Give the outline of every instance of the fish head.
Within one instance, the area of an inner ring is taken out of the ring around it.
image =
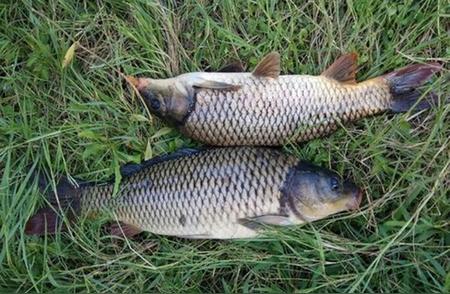
[[[127,77],[128,82],[132,84],[143,98],[150,112],[155,115],[168,122],[178,124],[182,123],[191,110],[193,109],[195,93],[192,87],[188,87],[182,80],[176,78],[162,79],[141,78]]]
[[[362,190],[356,186],[353,182],[347,180],[343,180],[339,175],[326,169],[303,162],[296,167],[292,177],[290,178],[286,188],[291,207],[296,215],[300,218],[306,221],[312,221],[324,218],[330,215],[347,210],[354,210],[358,209],[362,199]]]

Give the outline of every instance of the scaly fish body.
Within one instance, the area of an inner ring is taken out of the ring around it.
[[[361,197],[361,191],[350,183],[343,183],[336,174],[299,160],[293,156],[284,154],[277,150],[264,148],[220,148],[191,152],[185,152],[181,155],[175,155],[163,160],[152,160],[141,165],[127,165],[118,194],[112,198],[113,184],[95,185],[84,185],[77,190],[67,194],[79,194],[81,214],[110,211],[116,219],[140,231],[148,231],[157,234],[194,238],[228,239],[256,237],[262,232],[255,224],[294,225],[316,220],[337,212],[358,207]],[[32,234],[33,218],[27,226]]]
[[[390,94],[388,85],[382,81],[372,80],[354,85],[343,84],[324,76],[290,75],[280,76],[276,79],[271,79],[256,77],[249,73],[239,74],[226,73],[210,74],[193,73],[192,76],[201,76],[225,83],[240,85],[239,89],[235,91],[225,91],[210,89],[202,89],[196,93],[195,109],[188,115],[180,126],[181,131],[188,137],[212,145],[282,145],[288,142],[298,142],[307,141],[332,132],[337,129],[340,124],[384,111],[389,108]]]
[[[437,64],[416,64],[385,75],[359,83],[355,81],[356,54],[343,55],[320,76],[300,75],[280,75],[280,60],[278,54],[272,53],[265,57],[252,73],[211,73],[199,72],[180,75],[174,78],[158,80],[145,78],[128,78],[143,97],[151,112],[176,125],[186,135],[198,141],[212,145],[228,146],[241,145],[282,145],[288,142],[302,142],[326,135],[337,129],[341,124],[386,111],[403,112],[410,110],[415,105],[414,111],[428,108],[437,97],[431,93],[424,95],[416,88],[442,67]],[[422,96],[426,97],[419,101]]]

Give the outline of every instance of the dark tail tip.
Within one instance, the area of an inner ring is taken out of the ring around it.
[[[25,228],[25,233],[28,235],[35,235],[39,236],[47,234],[55,234],[60,229],[66,229],[63,220],[57,211],[63,212],[69,221],[73,221],[80,211],[80,193],[79,189],[70,184],[66,177],[62,177],[56,187],[56,191],[51,191],[47,192],[47,197],[52,207],[45,207],[38,210],[27,222]],[[42,175],[36,174],[38,177],[38,184],[42,191],[45,191],[48,185],[46,178]]]
[[[383,76],[388,82],[390,87],[390,91],[392,95],[392,99],[390,107],[390,110],[394,112],[405,112],[409,110],[414,106],[413,111],[418,111],[429,108],[436,104],[438,97],[432,92],[424,93],[417,88],[427,81],[435,73],[441,70],[442,66],[438,63],[429,63],[427,64],[416,64],[408,66],[390,73]],[[424,97],[419,101],[422,96]]]
[[[60,218],[54,210],[49,207],[45,207],[47,208],[42,208],[38,210],[36,214],[31,217],[27,222],[25,228],[25,233],[28,235],[32,235],[41,236],[47,234],[54,234],[57,232],[61,222]]]

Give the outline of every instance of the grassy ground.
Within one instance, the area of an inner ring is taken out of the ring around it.
[[[360,54],[358,79],[373,77],[407,64],[429,61],[449,62],[450,50],[448,2],[444,0],[396,1],[367,0],[355,1],[236,1],[166,1],[161,4],[143,1],[108,1],[53,1],[27,0],[0,3],[0,289],[18,289],[22,291],[149,291],[292,292],[450,292],[449,175],[450,107],[442,105],[418,115],[386,115],[365,119],[326,138],[298,146],[286,146],[287,151],[351,177],[367,191],[361,211],[351,214],[343,214],[306,226],[269,232],[266,239],[247,241],[193,241],[142,234],[137,240],[115,241],[102,230],[105,218],[85,220],[71,232],[51,238],[25,237],[23,233],[25,221],[44,201],[30,179],[30,168],[34,167],[89,180],[102,180],[114,175],[121,164],[173,151],[182,146],[195,144],[146,114],[142,105],[124,85],[121,73],[165,77],[189,71],[216,69],[231,60],[240,59],[251,69],[265,53],[275,49],[281,53],[283,73],[319,73],[341,53],[353,50]],[[430,85],[440,96],[450,97],[447,69]],[[62,60],[75,42],[76,46],[72,60],[64,68]]]

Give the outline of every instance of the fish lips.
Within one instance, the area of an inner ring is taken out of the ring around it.
[[[346,205],[346,209],[353,211],[359,209],[360,205],[362,201],[363,194],[363,190],[357,187],[357,186],[350,182],[351,183],[347,183],[344,187],[344,193],[348,195],[351,195],[349,200]]]

